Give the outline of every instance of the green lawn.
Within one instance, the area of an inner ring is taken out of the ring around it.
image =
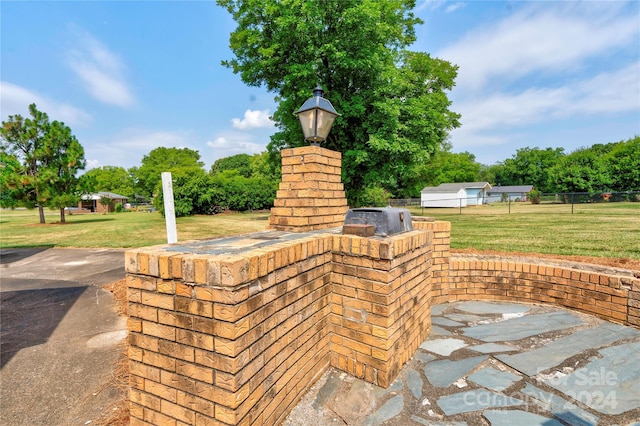
[[[462,208],[462,215],[458,209],[412,209],[412,214],[421,214],[452,222],[451,248],[503,251],[532,252],[551,254],[640,259],[640,203],[607,203],[575,205],[573,215],[570,205],[533,205],[525,203],[512,203],[510,215],[506,204]],[[166,243],[165,221],[159,213],[135,213],[90,214],[67,216],[67,224],[59,224],[58,211],[47,211],[47,225],[38,225],[38,215],[36,210],[0,210],[0,248],[41,246],[70,247],[101,247],[120,248],[139,247]],[[234,213],[210,216],[196,216],[177,219],[179,241],[211,238],[257,231],[266,229],[269,212],[254,213]]]
[[[140,247],[166,243],[165,219],[157,212],[150,213],[140,212],[101,214],[83,214],[67,216],[65,224],[59,223],[59,212],[46,210],[46,225],[39,224],[37,210],[0,210],[0,248],[13,247],[53,246],[58,247],[95,247],[118,248]],[[221,236],[265,230],[269,213],[241,213],[177,218],[178,241],[221,237]]]
[[[413,208],[411,213],[429,216],[452,223],[451,246],[455,249],[473,248],[479,250],[512,251],[585,256],[640,259],[640,203],[617,203],[575,204],[571,213],[572,206],[563,204],[550,204],[534,205],[527,203],[512,203],[510,207],[499,202],[499,204],[459,209],[429,209]]]

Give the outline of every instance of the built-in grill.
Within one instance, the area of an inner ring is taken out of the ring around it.
[[[343,234],[353,234],[363,236],[371,236],[373,235],[385,237],[413,230],[411,215],[408,209],[385,207],[387,208],[357,208],[348,210],[345,218],[345,222],[343,228]]]

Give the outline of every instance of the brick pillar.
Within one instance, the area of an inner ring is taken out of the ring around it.
[[[451,223],[442,221],[422,221],[414,219],[413,224],[415,229],[421,229],[433,231],[433,242],[432,269],[433,273],[432,282],[432,304],[438,304],[451,301],[449,297],[451,285],[450,268],[450,249]]]
[[[333,236],[332,309],[331,365],[366,381],[385,388],[390,385],[421,343],[428,337],[431,329],[431,232],[417,230],[382,239],[365,238],[351,235]]]
[[[276,230],[292,232],[303,232],[342,226],[348,207],[343,185],[341,181],[341,153],[316,146],[308,146],[282,150],[282,178],[274,205],[269,220],[269,227]]]

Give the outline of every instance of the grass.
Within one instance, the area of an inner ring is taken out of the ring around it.
[[[452,249],[461,249],[492,250],[504,252],[533,252],[547,254],[599,257],[640,259],[640,203],[604,203],[575,205],[571,214],[572,205],[554,204],[533,205],[528,203],[512,203],[510,207],[502,204],[463,208],[461,215],[459,209],[429,209],[413,208],[411,213],[429,216],[452,223],[451,242]]]
[[[491,205],[464,208],[461,215],[459,209],[429,209],[413,208],[412,213],[452,222],[451,245],[453,249],[491,250],[505,252],[532,252],[548,254],[599,257],[640,259],[640,203],[612,203],[578,204],[574,206],[563,204],[545,204],[513,203],[509,206],[500,203]],[[39,225],[36,210],[0,210],[0,248],[48,246],[53,247],[96,247],[119,248],[140,247],[166,243],[165,221],[159,213],[114,213],[106,215],[90,214],[67,216],[67,224],[58,224],[58,211],[47,211],[47,224]],[[268,212],[234,213],[209,216],[196,216],[177,219],[179,241],[212,238],[264,230],[267,225]]]
[[[122,248],[141,247],[166,243],[166,235],[165,220],[158,212],[148,213],[139,212],[102,214],[87,214],[67,216],[65,224],[59,223],[59,213],[54,211],[46,211],[46,224],[39,224],[37,210],[0,210],[0,248],[15,247],[37,247],[42,246],[87,248],[91,247],[110,248]],[[179,241],[220,237],[225,235],[238,234],[264,230],[267,225],[268,211],[258,213],[241,213],[177,218],[177,230]]]

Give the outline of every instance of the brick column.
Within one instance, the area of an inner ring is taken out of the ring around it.
[[[131,426],[165,425],[277,425],[330,364],[330,309],[331,234],[308,237],[249,251],[242,255],[208,255],[165,251],[163,246],[128,251],[125,258],[127,275],[130,342],[129,356],[131,377],[130,404]]]
[[[380,240],[350,235],[333,236],[333,267],[331,277],[333,289],[331,304],[332,313],[331,362],[332,366],[372,383],[385,388],[389,386],[418,347],[429,335],[431,328],[431,232],[415,230]]]
[[[316,146],[308,146],[282,150],[282,178],[269,221],[270,228],[283,231],[300,232],[338,227],[343,225],[346,212],[348,208],[343,185],[341,181],[341,153]]]
[[[450,266],[450,249],[451,223],[442,221],[423,221],[418,218],[413,218],[413,224],[415,229],[421,229],[433,231],[433,243],[432,266],[433,275],[432,280],[432,304],[439,304],[451,301],[449,298],[451,289]]]

